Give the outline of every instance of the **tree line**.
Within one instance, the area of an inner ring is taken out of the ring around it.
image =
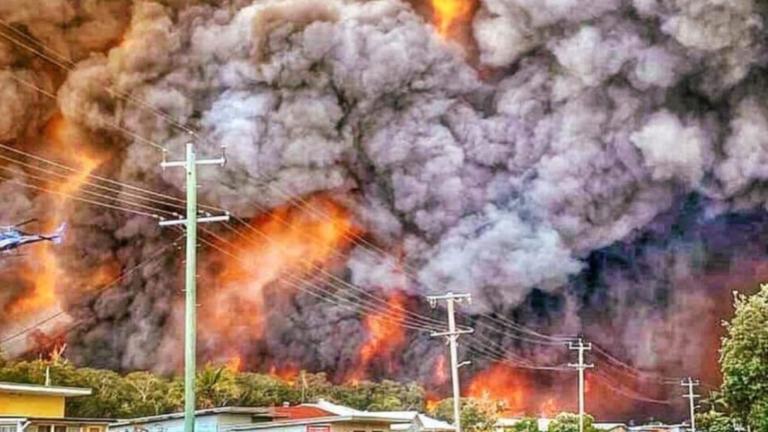
[[[697,417],[697,429],[709,432],[735,432],[747,427],[756,432],[768,432],[768,283],[757,294],[750,296],[735,294],[734,318],[725,324],[726,335],[723,339],[719,358],[723,380],[720,388],[705,394],[704,409]],[[362,410],[381,411],[408,410],[426,411],[426,391],[419,384],[390,381],[335,384],[329,381],[324,373],[303,373],[294,380],[286,380],[270,375],[248,372],[236,372],[225,366],[207,364],[197,374],[197,407],[202,408],[229,406],[262,407],[277,406],[287,403],[291,405],[323,399]],[[47,370],[54,385],[93,388],[92,396],[68,400],[67,415],[75,417],[128,418],[177,412],[183,409],[183,382],[180,377],[158,375],[148,372],[135,372],[123,375],[107,370],[76,367],[60,355],[54,355],[50,360],[8,361],[0,357],[0,381],[39,384],[45,383]],[[505,407],[495,401],[467,399],[463,405],[462,418],[467,432],[491,431]],[[563,413],[550,423],[549,432],[567,432],[578,429],[571,414]],[[450,399],[445,399],[427,411],[434,416],[448,421],[452,419]],[[510,428],[514,432],[531,432],[537,430],[533,419],[526,419]],[[588,432],[593,430],[590,416]]]
[[[337,385],[330,382],[324,373],[304,373],[296,380],[285,380],[271,375],[247,372],[237,372],[221,365],[208,364],[198,371],[196,380],[197,406],[201,409],[228,406],[261,407],[277,406],[287,403],[291,405],[325,399],[358,409],[369,410],[425,410],[425,390],[416,383],[402,383],[386,380],[379,382],[362,381],[356,384]],[[5,361],[0,358],[0,381],[36,384],[44,384],[47,370],[53,385],[91,388],[94,392],[91,396],[72,398],[67,401],[67,415],[74,417],[105,418],[125,418],[156,415],[183,410],[183,380],[176,376],[162,376],[147,372],[134,372],[123,375],[109,370],[76,367],[61,356],[56,356],[50,360],[16,361]]]

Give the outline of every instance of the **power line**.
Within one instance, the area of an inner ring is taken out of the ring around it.
[[[149,217],[155,219],[161,219],[158,215],[136,210],[101,202],[79,197],[74,195],[37,186],[28,184],[9,177],[0,176],[0,180],[2,180],[28,188],[57,195],[63,196],[73,200],[80,201],[89,204],[111,209]]]
[[[100,190],[114,193],[119,196],[124,196],[140,200],[178,209],[181,205],[160,200],[135,193],[107,186],[88,180],[87,177],[82,181],[84,186],[91,187]],[[0,154],[0,160],[6,160],[20,166],[47,174],[64,180],[65,181],[69,179],[69,176],[37,165],[32,164],[10,157]],[[7,170],[10,170],[5,167],[0,167]],[[125,202],[131,202],[126,199]],[[27,173],[24,174],[31,176]]]
[[[178,214],[143,204],[117,198],[117,197],[90,191],[86,189],[82,189],[77,192],[77,194],[83,194],[102,199],[111,200],[124,205],[131,206],[150,211],[154,211],[160,213],[164,213],[171,216]],[[49,181],[46,178],[32,174],[25,173],[25,177],[44,182]],[[16,172],[11,168],[0,165],[0,169],[12,173]],[[161,218],[158,214],[154,214],[154,218]],[[57,192],[53,190],[50,192],[54,193]]]
[[[501,316],[497,317],[489,314],[478,315],[508,330],[483,322],[478,324],[490,330],[502,333],[509,337],[525,342],[547,345],[557,345],[563,342],[572,341],[574,338],[547,335],[521,325]],[[71,70],[75,68],[76,64],[47,45],[34,39],[25,33],[15,28],[7,22],[0,19],[0,24],[28,42],[27,44],[5,33],[0,33],[0,36],[13,43],[65,70]],[[102,85],[103,89],[113,96],[129,103],[133,103],[157,116],[169,124],[195,137],[200,138],[198,133],[152,105],[146,101],[126,93],[116,91],[109,87]],[[390,254],[361,236],[354,234],[350,236],[358,239],[355,243],[364,251],[370,254],[373,249],[386,258]],[[110,123],[112,127],[144,143],[160,149],[165,149],[155,142],[144,138],[115,123]],[[292,197],[276,185],[263,181],[264,186],[277,190],[292,201],[299,201],[312,211],[316,211],[302,196]],[[14,80],[51,98],[56,100],[56,95],[29,82],[12,75]],[[415,272],[408,263],[403,263],[404,274],[418,283]],[[627,373],[642,372],[636,375],[639,380],[645,373],[629,366]],[[507,330],[518,332],[541,340],[510,334]],[[39,45],[41,49],[31,45]],[[81,200],[90,203],[94,202]]]
[[[150,263],[154,262],[171,248],[177,246],[177,242],[184,236],[180,236],[168,245],[164,246],[152,255],[135,266],[124,272],[118,277],[95,291],[101,293],[114,287],[133,274]],[[28,333],[37,329],[61,316],[67,313],[64,311],[60,311],[45,318],[19,331],[0,340],[0,346],[1,346]],[[72,330],[73,326],[66,331]]]
[[[421,326],[417,324],[413,324],[409,321],[401,317],[393,316],[385,310],[379,309],[356,302],[348,298],[339,295],[329,290],[313,284],[309,287],[316,289],[320,294],[301,284],[307,281],[289,273],[285,273],[279,278],[289,285],[297,289],[321,300],[352,311],[356,313],[366,312],[375,314],[384,321],[410,329],[425,332],[429,332],[434,331],[434,329]],[[222,253],[240,262],[243,267],[247,269],[255,269],[249,263],[239,256],[228,251],[208,240],[201,238],[202,242]],[[331,297],[323,297],[322,293]],[[206,234],[214,234],[208,231]]]
[[[117,186],[134,191],[138,193],[142,193],[167,200],[171,202],[175,202],[180,203],[176,206],[184,208],[185,202],[183,199],[154,191],[148,189],[96,175],[84,170],[80,170],[59,162],[49,159],[5,145],[0,142],[0,148],[34,160],[41,163],[48,164],[60,169],[73,173],[84,174],[88,178],[94,179],[105,183]],[[223,211],[223,209],[217,207],[200,205],[204,208],[216,211]]]
[[[147,145],[154,147],[159,150],[165,151],[164,147],[151,140],[145,138],[121,126],[115,122],[105,121],[103,124],[128,135],[137,140]],[[18,77],[13,74],[9,74],[10,78],[17,82],[46,96],[54,100],[57,100],[56,95],[47,91],[47,90],[41,88],[33,83],[29,82]],[[77,114],[86,115],[85,111],[74,108],[73,109]]]
[[[14,44],[46,60],[64,70],[69,72],[75,69],[76,64],[40,41],[34,39],[17,29],[4,20],[0,19],[0,25],[10,30],[24,38],[31,43],[40,45],[43,49],[42,51],[28,45],[12,37],[5,33],[0,32],[0,36]],[[158,116],[173,126],[185,132],[191,136],[197,137],[196,133],[168,115],[140,98],[135,97],[123,92],[116,91],[105,85],[100,86],[111,95],[119,99],[136,104]],[[60,59],[52,58],[46,51],[52,54]],[[58,60],[63,58],[64,61]]]

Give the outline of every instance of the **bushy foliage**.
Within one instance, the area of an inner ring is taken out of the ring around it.
[[[579,432],[579,415],[572,413],[560,413],[548,424],[548,432]],[[593,426],[594,418],[589,415],[584,415],[584,432],[597,432],[598,430]]]
[[[514,432],[539,432],[538,423],[535,418],[525,418],[522,419],[511,427],[506,429]]]
[[[424,390],[416,384],[387,381],[376,383],[365,381],[352,385],[333,385],[324,374],[303,373],[294,380],[284,380],[274,376],[250,372],[238,373],[223,366],[208,364],[198,371],[196,385],[198,409],[226,406],[267,407],[290,403],[315,402],[321,398],[362,410],[424,410]],[[74,398],[67,401],[67,415],[77,417],[127,418],[163,414],[183,410],[183,382],[180,377],[155,375],[149,372],[135,372],[123,375],[112,371],[77,367],[59,357],[52,360],[42,360],[11,362],[0,360],[0,381],[36,384],[44,384],[47,369],[54,385],[93,388],[93,396]]]
[[[734,423],[732,418],[721,412],[714,410],[709,411],[696,415],[696,423],[697,429],[706,432],[735,432]]]
[[[753,430],[768,431],[768,285],[764,284],[759,292],[752,296],[736,294],[735,303],[735,314],[731,322],[725,324],[727,334],[723,341],[720,360],[723,377],[722,394],[725,403],[732,411],[735,417],[746,420]]]
[[[503,403],[486,399],[466,398],[462,398],[461,417],[462,429],[471,432],[486,432],[495,430],[495,425],[503,409]],[[441,401],[432,409],[431,414],[437,418],[453,424],[453,399],[449,398]]]

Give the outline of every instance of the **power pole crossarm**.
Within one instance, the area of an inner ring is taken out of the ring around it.
[[[689,377],[681,381],[681,386],[686,387],[688,392],[682,397],[689,399],[690,418],[691,426],[691,431],[696,432],[695,417],[695,400],[701,396],[694,393],[694,387],[701,385],[698,380],[694,380],[690,377]]]
[[[469,362],[463,362],[459,364],[458,360],[457,341],[459,337],[464,334],[472,333],[473,329],[457,329],[455,318],[455,303],[471,302],[471,298],[470,294],[462,294],[446,293],[448,294],[437,296],[428,296],[427,298],[432,308],[436,307],[439,301],[446,301],[448,320],[448,331],[444,332],[435,332],[430,335],[433,337],[445,337],[449,343],[450,353],[453,396],[454,425],[456,432],[461,432],[461,423],[460,416],[461,412],[460,403],[460,387],[458,369]]]
[[[591,343],[584,343],[580,337],[576,343],[569,343],[569,349],[578,352],[578,363],[567,365],[578,370],[578,385],[579,407],[579,432],[584,432],[585,397],[584,373],[585,369],[594,367],[594,365],[585,363],[584,353],[592,348]]]
[[[177,220],[161,221],[159,226],[186,225],[185,296],[185,355],[184,378],[185,411],[184,418],[184,432],[195,432],[195,385],[196,363],[196,291],[197,223],[229,221],[229,213],[219,216],[210,216],[198,218],[197,197],[197,165],[223,165],[226,161],[225,157],[207,160],[197,160],[193,143],[188,143],[186,147],[186,161],[166,162],[165,157],[161,165],[163,169],[171,167],[183,167],[186,171],[186,218]]]

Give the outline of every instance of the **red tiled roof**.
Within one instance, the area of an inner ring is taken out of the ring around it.
[[[305,419],[324,417],[335,416],[335,414],[316,407],[297,405],[299,406],[281,407],[277,407],[273,408],[273,412],[278,416],[296,420]]]

